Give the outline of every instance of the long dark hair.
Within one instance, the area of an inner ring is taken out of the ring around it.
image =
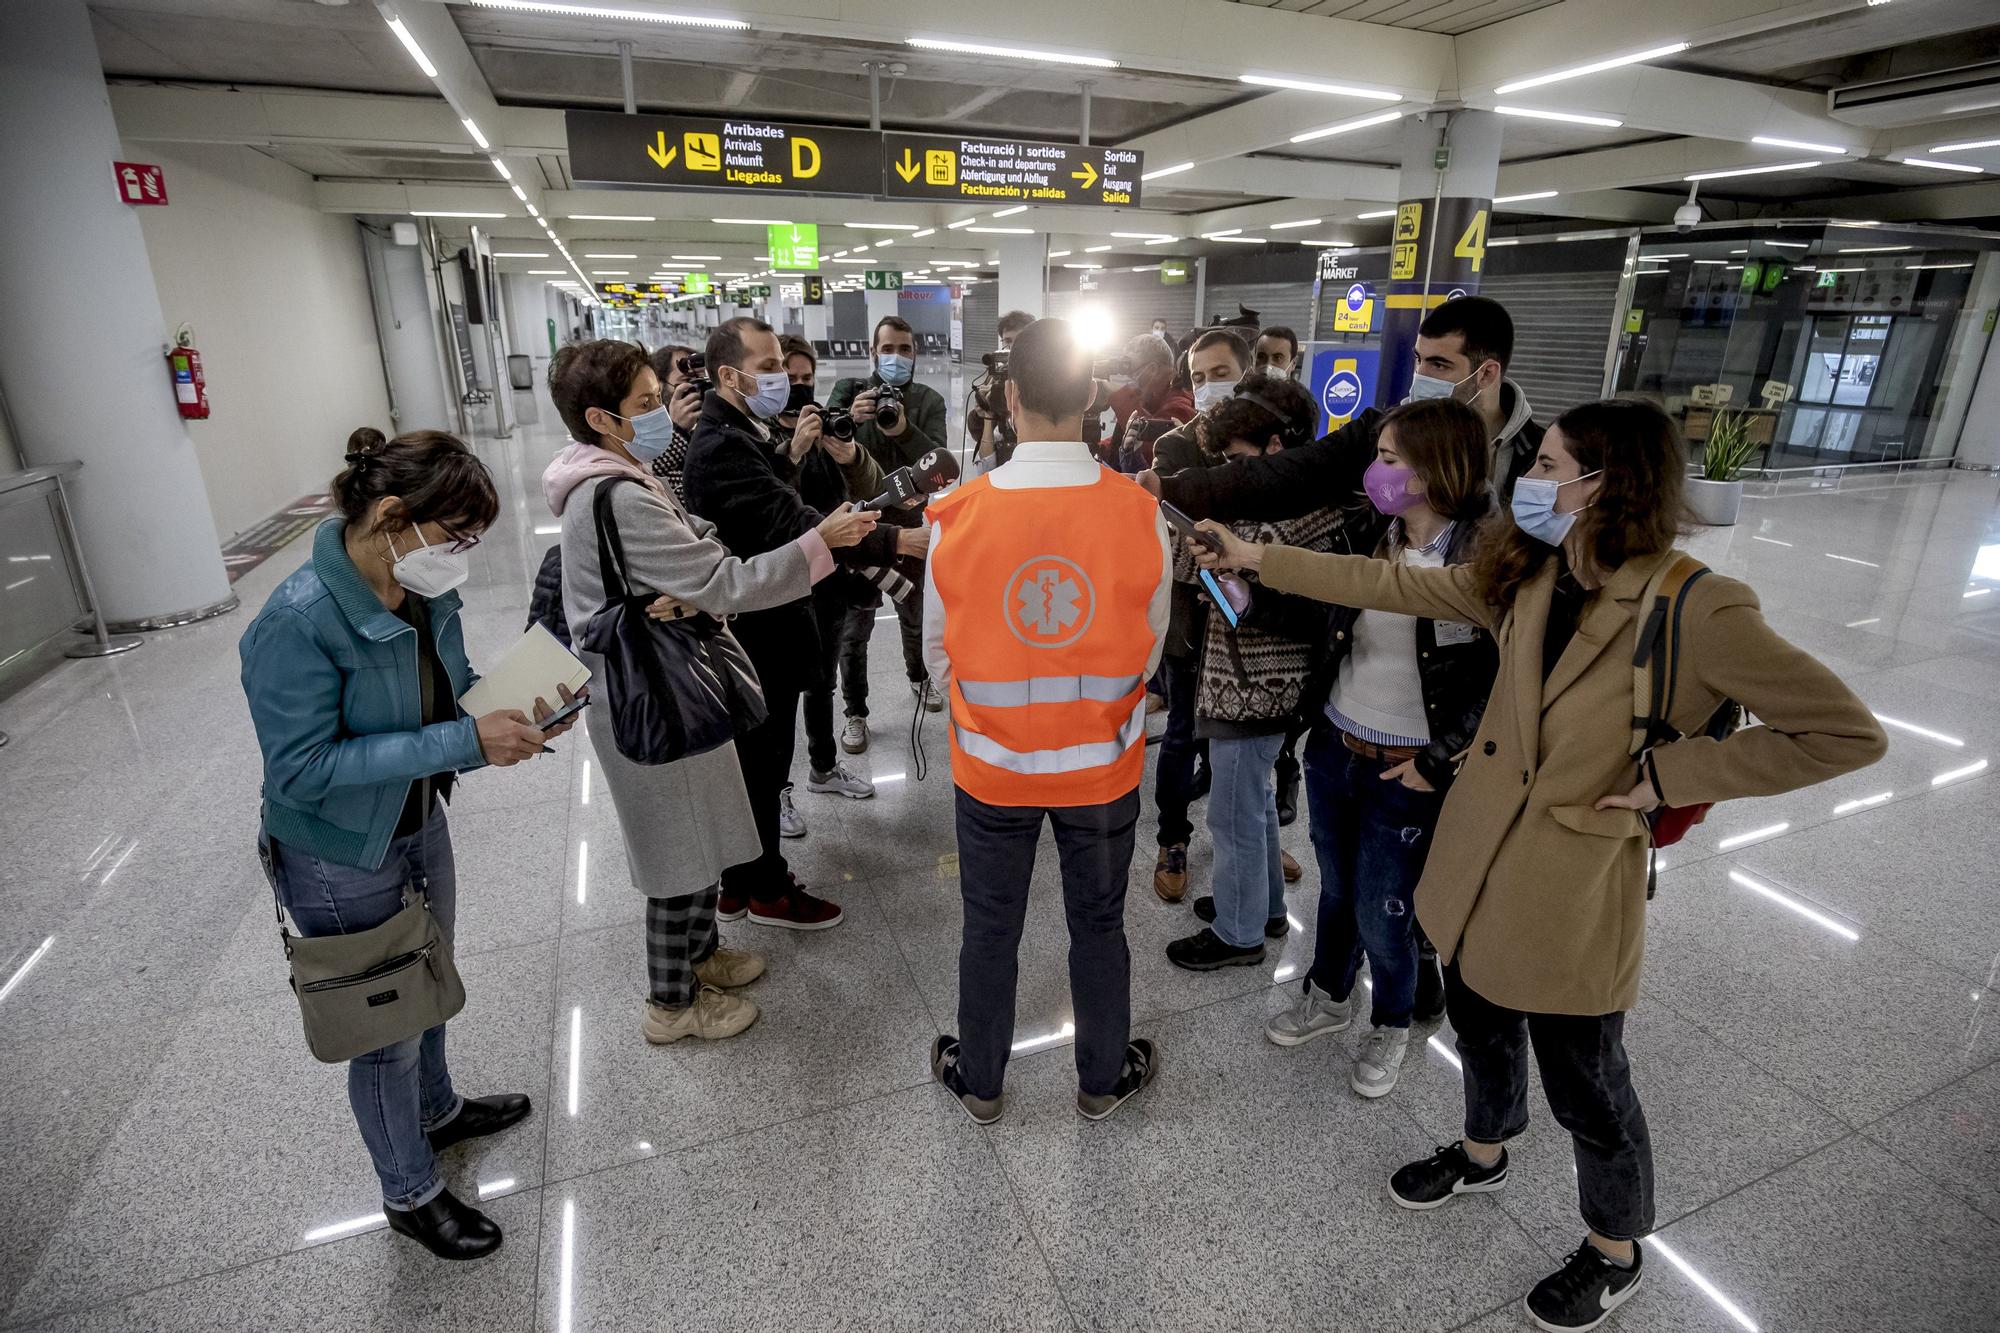
[[[362,427],[350,434],[346,456],[348,467],[333,479],[331,490],[349,525],[363,522],[369,510],[384,497],[397,497],[400,506],[387,518],[387,525],[398,531],[425,522],[436,522],[459,532],[479,533],[492,524],[500,510],[497,494],[486,465],[455,436],[436,430],[413,431],[388,440],[373,427]]]
[[[1584,475],[1601,471],[1596,501],[1576,518],[1596,569],[1608,576],[1629,560],[1670,550],[1681,529],[1685,502],[1686,450],[1677,428],[1659,408],[1646,402],[1619,399],[1589,402],[1570,409],[1553,424]],[[1555,548],[1523,532],[1505,512],[1488,521],[1475,556],[1476,577],[1487,600],[1504,611],[1512,608],[1521,587],[1536,575]]]

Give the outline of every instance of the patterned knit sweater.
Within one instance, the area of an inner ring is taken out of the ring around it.
[[[1220,613],[1209,613],[1201,652],[1196,707],[1198,737],[1231,737],[1263,735],[1285,730],[1298,704],[1314,655],[1323,647],[1328,606],[1309,599],[1257,586],[1253,576],[1239,575],[1252,585],[1252,603],[1239,628],[1231,630]],[[1246,541],[1287,545],[1320,552],[1332,550],[1339,512],[1329,506],[1293,519],[1274,522],[1238,521],[1228,526]],[[1186,543],[1177,543],[1175,578],[1195,582],[1196,569]]]

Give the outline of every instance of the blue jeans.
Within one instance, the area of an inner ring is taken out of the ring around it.
[[[1378,1026],[1409,1027],[1414,1004],[1418,950],[1412,901],[1443,803],[1441,794],[1416,791],[1380,776],[1392,766],[1347,750],[1334,729],[1322,725],[1315,729],[1306,749],[1305,782],[1311,830],[1321,881],[1315,956],[1310,978],[1316,988],[1337,999],[1349,996],[1364,950],[1370,965],[1373,989],[1371,1021]]]
[[[421,1034],[358,1057],[347,1063],[350,1105],[378,1175],[386,1207],[408,1210],[423,1206],[444,1189],[444,1180],[426,1135],[457,1116],[463,1101],[454,1090],[446,1062],[443,1024]],[[443,807],[439,804],[418,833],[391,841],[381,868],[371,871],[332,862],[266,839],[267,865],[278,899],[304,937],[352,933],[383,924],[402,909],[405,884],[427,892],[431,911],[448,943],[454,935],[456,887],[453,851]]]
[[[1213,889],[1216,911],[1213,931],[1227,944],[1239,950],[1263,946],[1268,918],[1286,914],[1280,854],[1278,816],[1272,782],[1273,767],[1285,738],[1283,732],[1238,738],[1211,737],[1208,744],[1212,779],[1206,822],[1214,845]]]

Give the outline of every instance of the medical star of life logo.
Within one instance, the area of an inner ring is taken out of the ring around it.
[[[1002,612],[1006,624],[1017,639],[1035,648],[1059,648],[1075,642],[1089,627],[1095,612],[1095,592],[1089,577],[1075,562],[1053,554],[1026,560],[1006,581]]]

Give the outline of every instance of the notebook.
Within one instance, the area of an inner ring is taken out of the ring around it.
[[[498,710],[516,709],[531,719],[535,716],[534,703],[539,696],[552,710],[561,707],[557,685],[565,685],[574,693],[590,681],[590,671],[539,622],[530,625],[523,638],[499,657],[458,702],[467,714],[476,718]]]

